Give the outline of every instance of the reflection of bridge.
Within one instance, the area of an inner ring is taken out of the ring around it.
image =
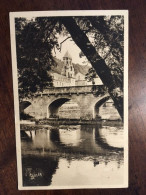
[[[91,126],[81,125],[83,126],[68,126],[57,128],[50,128],[49,126],[47,130],[41,130],[31,131],[21,131],[21,135],[27,137],[27,142],[33,140],[33,142],[34,148],[41,149],[42,147],[46,150],[53,151],[51,152],[56,152],[56,150],[62,153],[65,152],[76,153],[92,155],[97,154],[104,154],[104,155],[108,152],[114,152],[112,153],[123,151],[122,147],[119,142],[119,146],[115,146],[110,144],[107,137],[107,133],[102,132],[99,131],[101,127],[101,125]],[[119,138],[118,133],[116,136],[115,134],[115,139]],[[109,133],[109,138],[112,134],[110,131]],[[113,128],[112,131],[113,133]],[[116,129],[115,132],[117,131]]]
[[[91,119],[95,117],[98,114],[99,108],[103,103],[109,99],[109,94],[100,95],[97,97],[94,96],[92,90],[92,86],[74,86],[70,87],[58,87],[50,88],[46,89],[43,93],[36,94],[33,98],[34,99],[26,99],[20,109],[22,108],[24,109],[26,104],[27,105],[26,107],[31,104],[28,109],[28,113],[36,118],[40,119],[41,118],[48,118],[52,115],[57,115],[59,108],[65,103],[71,100],[76,103],[77,103],[80,109],[80,117],[83,119]],[[96,86],[97,91],[100,88],[104,87],[102,86]]]
[[[104,154],[104,155],[108,152],[118,152],[123,151],[123,148],[122,147],[118,147],[112,146],[107,142],[104,135],[101,136],[99,132],[99,127],[97,124],[95,128],[91,126],[86,126],[82,125],[80,130],[69,130],[71,131],[66,130],[61,133],[61,130],[57,129],[51,129],[50,132],[50,141],[57,146],[58,150],[65,151],[70,151],[73,153],[79,152],[81,154],[85,154],[85,153],[89,155],[98,154]],[[65,132],[67,132],[68,131],[69,136],[66,138]]]

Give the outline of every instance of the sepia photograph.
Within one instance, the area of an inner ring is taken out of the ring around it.
[[[56,189],[105,188],[128,188],[128,10],[106,10],[84,11],[57,11],[23,12],[10,12],[11,45],[13,78],[14,104],[15,110],[15,132],[16,138],[17,160],[18,190]]]

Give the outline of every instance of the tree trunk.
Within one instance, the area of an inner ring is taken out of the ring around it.
[[[61,23],[64,25],[72,37],[72,38],[76,44],[81,50],[87,58],[93,67],[105,86],[108,88],[108,91],[110,95],[114,102],[115,106],[117,109],[122,119],[123,119],[123,99],[122,92],[119,87],[120,86],[116,86],[116,84],[113,79],[113,77],[109,68],[106,64],[105,62],[96,51],[95,47],[93,46],[86,35],[80,28],[72,17],[64,17],[60,18]]]

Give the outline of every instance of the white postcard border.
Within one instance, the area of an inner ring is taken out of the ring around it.
[[[18,189],[21,190],[36,190],[63,189],[75,189],[96,188],[127,188],[128,186],[128,10],[89,10],[91,11],[84,10],[78,11],[67,10],[63,11],[39,11],[17,12],[10,12],[10,22],[11,44],[11,55],[12,61],[13,83],[14,102],[15,120],[15,130],[16,142],[17,162],[18,184]],[[18,17],[42,17],[73,16],[104,16],[106,15],[123,15],[124,17],[124,143],[124,181],[123,185],[99,185],[93,186],[89,185],[83,186],[44,186],[24,187],[22,184],[22,168],[21,151],[20,130],[19,110],[18,89],[17,67],[16,45],[15,28],[15,18]]]

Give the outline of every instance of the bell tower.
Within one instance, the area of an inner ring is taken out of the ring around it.
[[[72,58],[68,51],[67,51],[64,56],[63,58],[64,66],[64,70],[66,77],[70,78],[74,78],[74,68],[72,64]]]

